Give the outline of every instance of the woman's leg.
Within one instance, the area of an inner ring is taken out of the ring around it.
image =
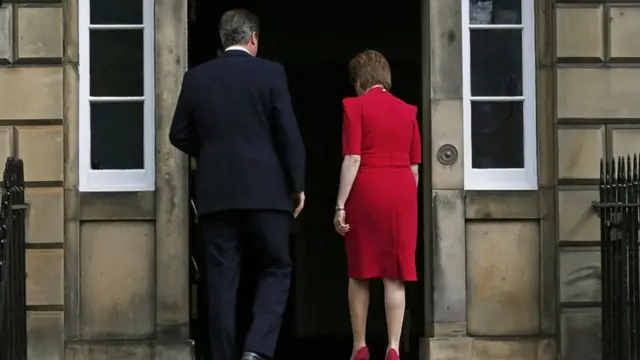
[[[400,280],[388,279],[383,279],[384,288],[385,306],[388,334],[388,348],[398,350],[403,324],[405,308],[405,289],[404,282]]]
[[[348,286],[348,296],[353,338],[353,354],[362,347],[366,345],[366,328],[369,303],[369,280],[363,279],[358,279],[350,278]]]

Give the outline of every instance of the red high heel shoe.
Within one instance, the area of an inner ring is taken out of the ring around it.
[[[370,360],[370,354],[368,348],[365,346],[362,347],[356,351],[352,358],[352,360]]]
[[[399,354],[398,354],[397,350],[393,349],[389,349],[387,352],[385,359],[386,360],[400,360]]]

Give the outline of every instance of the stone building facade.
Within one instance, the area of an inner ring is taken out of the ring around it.
[[[496,28],[467,13],[489,1],[423,1],[423,131],[424,145],[425,233],[428,288],[425,337],[422,343],[422,359],[499,360],[600,359],[598,220],[589,207],[596,196],[599,159],[636,152],[640,138],[640,10],[636,0],[522,0],[520,21],[512,21],[508,12]],[[192,355],[189,331],[188,197],[187,160],[171,147],[166,136],[187,60],[187,0],[143,0],[143,21],[118,28],[118,18],[95,24],[86,7],[87,0],[13,0],[0,5],[0,158],[12,155],[25,159],[29,212],[27,248],[29,357],[34,360],[189,359]],[[133,175],[114,173],[105,178],[96,171],[100,164],[89,164],[86,125],[92,103],[143,103],[144,131],[142,170]],[[89,73],[84,66],[91,29],[106,30],[152,29],[140,43],[145,71],[154,81],[144,83],[139,94],[112,95],[119,89],[107,89],[100,95],[84,80]],[[475,102],[522,102],[522,172],[504,173],[472,161],[471,139],[478,135],[470,129]],[[522,70],[519,94],[475,94],[473,87],[474,31],[521,31]],[[128,188],[91,187],[115,179],[128,179],[135,185]]]

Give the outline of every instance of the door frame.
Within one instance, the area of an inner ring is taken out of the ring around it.
[[[433,151],[432,147],[431,114],[431,42],[430,35],[431,17],[430,0],[421,0],[421,89],[422,99],[419,108],[421,109],[419,122],[421,127],[423,159],[420,177],[419,190],[421,205],[419,209],[421,216],[419,220],[421,236],[419,247],[422,251],[423,264],[417,264],[420,271],[418,286],[422,293],[419,297],[423,304],[422,313],[416,326],[413,322],[413,316],[410,324],[412,332],[420,329],[416,335],[421,339],[420,343],[421,353],[427,344],[425,340],[434,335],[433,322],[433,240],[434,208],[431,183],[432,173],[432,157]],[[185,188],[186,207],[191,208],[189,182],[193,161],[189,160],[184,168],[189,170],[181,172],[182,182],[188,184]],[[187,31],[191,14],[187,8],[184,13],[184,31]],[[188,57],[187,46],[184,45],[184,67],[188,65]],[[192,0],[182,0],[186,7]],[[185,44],[188,44],[188,35],[185,39]],[[190,312],[193,305],[190,301]]]

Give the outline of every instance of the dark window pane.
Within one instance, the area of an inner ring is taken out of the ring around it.
[[[144,144],[143,140],[144,126],[144,102],[126,102],[122,103],[91,103],[91,169],[144,169]]]
[[[472,102],[471,106],[472,142],[472,167],[481,169],[498,168],[506,169],[517,168],[524,168],[524,141],[523,118],[523,102]]]
[[[138,25],[143,23],[143,0],[90,0],[90,20],[91,24],[109,24],[132,25]],[[80,0],[84,2],[89,0]]]
[[[472,30],[470,34],[471,50],[470,68],[471,74],[471,96],[522,96],[522,34],[520,30]]]
[[[522,20],[522,0],[469,0],[470,24],[521,24]],[[525,0],[529,2],[533,0]]]
[[[143,30],[95,30],[90,32],[90,96],[144,96],[143,54]]]

